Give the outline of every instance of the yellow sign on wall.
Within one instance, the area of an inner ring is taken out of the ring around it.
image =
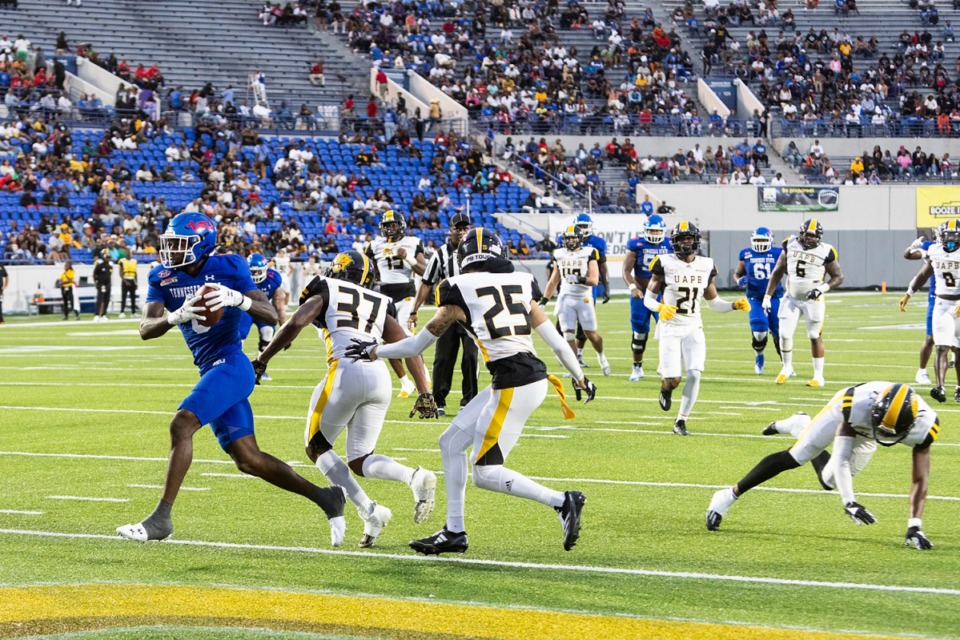
[[[960,218],[960,187],[946,186],[936,186],[934,187],[917,187],[916,192],[916,219],[918,228],[933,228],[937,227],[948,219]]]

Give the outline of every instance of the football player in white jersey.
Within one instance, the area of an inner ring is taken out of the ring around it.
[[[423,275],[426,265],[423,245],[417,237],[405,235],[406,225],[403,215],[389,208],[382,214],[380,224],[381,237],[373,239],[364,250],[365,255],[374,263],[380,292],[392,299],[396,307],[397,319],[406,329],[416,293],[415,275]],[[400,360],[393,360],[391,364],[401,383],[400,397],[407,397],[415,391],[414,383],[410,381]]]
[[[931,397],[942,403],[946,401],[945,384],[949,353],[960,345],[960,275],[960,231],[960,220],[954,219],[943,223],[940,228],[938,241],[927,248],[924,264],[909,285],[906,294],[900,299],[900,310],[904,311],[911,296],[932,273],[935,279],[936,298],[931,319],[932,334],[937,353],[935,366],[936,386],[930,390]],[[956,358],[958,381],[955,393],[955,400],[960,403],[960,358]]]
[[[678,435],[687,436],[686,422],[697,399],[701,376],[705,366],[706,347],[700,310],[703,299],[713,311],[749,310],[747,299],[741,298],[732,303],[719,299],[714,282],[718,270],[711,258],[697,255],[701,237],[699,230],[693,223],[682,221],[672,229],[671,238],[674,253],[658,255],[649,263],[651,275],[644,298],[644,304],[650,310],[659,314],[656,336],[659,341],[659,370],[662,377],[659,401],[662,410],[670,411],[673,390],[679,386],[684,365],[687,377],[678,414],[672,430]],[[663,291],[662,302],[657,297]]]
[[[434,508],[436,475],[422,467],[410,468],[374,451],[391,398],[390,373],[382,362],[358,362],[342,356],[353,338],[399,340],[407,335],[396,318],[393,302],[386,296],[369,289],[373,282],[372,266],[366,256],[352,250],[336,256],[326,276],[316,276],[306,287],[297,310],[253,363],[259,379],[271,359],[291,344],[305,327],[314,324],[320,328],[327,344],[328,372],[316,387],[310,402],[304,437],[307,455],[331,482],[342,486],[364,522],[364,531],[359,547],[371,547],[392,516],[391,510],[370,499],[350,473],[360,476],[405,482],[414,493],[414,522],[423,522]],[[436,416],[422,361],[417,357],[407,361],[420,393],[416,406],[421,418]],[[347,429],[346,464],[333,450],[333,446],[343,429]]]
[[[815,219],[809,219],[802,224],[798,236],[788,236],[783,243],[784,249],[771,274],[762,303],[763,310],[768,313],[772,306],[772,299],[782,278],[786,276],[786,293],[783,298],[778,312],[782,368],[775,381],[777,385],[784,384],[794,373],[792,363],[793,336],[802,315],[806,323],[807,334],[810,339],[814,373],[807,386],[824,387],[824,348],[821,336],[825,313],[825,302],[821,296],[831,289],[838,287],[843,281],[837,251],[832,245],[822,242],[823,230],[821,223]]]
[[[772,423],[763,431],[764,435],[788,432],[798,438],[792,448],[765,457],[734,486],[716,491],[706,513],[707,530],[717,530],[728,510],[743,493],[783,472],[811,462],[822,486],[828,490],[838,489],[845,513],[857,524],[873,524],[877,518],[857,502],[853,490],[852,477],[864,469],[876,450],[877,443],[887,447],[899,443],[913,447],[912,486],[909,496],[909,514],[905,544],[922,550],[931,549],[932,545],[923,532],[921,522],[928,485],[930,462],[930,445],[937,440],[940,430],[937,414],[907,384],[873,381],[841,389],[813,419],[803,413]],[[832,458],[825,450],[833,443]]]
[[[472,444],[473,482],[480,488],[534,500],[556,509],[563,524],[563,548],[570,551],[579,537],[581,511],[586,499],[580,491],[559,492],[541,485],[503,465],[518,440],[528,417],[543,401],[551,383],[560,395],[566,418],[575,417],[563,401],[561,381],[548,375],[544,363],[537,357],[531,334],[536,330],[571,374],[578,399],[586,392],[586,403],[595,398],[596,386],[585,378],[575,356],[538,305],[540,290],[532,274],[514,271],[513,264],[504,257],[504,248],[498,236],[485,228],[470,231],[458,247],[461,274],[441,282],[436,293],[438,311],[421,332],[398,343],[378,347],[376,341],[359,341],[346,354],[361,358],[404,357],[425,351],[455,322],[460,322],[474,337],[492,376],[492,383],[462,409],[439,439],[447,492],[447,519],[443,529],[430,537],[411,542],[412,549],[425,554],[466,551],[468,544],[464,521],[464,505],[468,466],[466,453]]]
[[[559,286],[560,290],[557,302],[557,313],[561,330],[574,354],[578,354],[576,331],[578,323],[597,353],[597,357],[604,377],[612,374],[609,363],[603,352],[603,340],[599,333],[592,288],[599,283],[599,253],[595,247],[583,246],[581,236],[576,226],[571,224],[566,229],[563,237],[565,245],[553,252],[554,268],[539,304],[544,307]]]

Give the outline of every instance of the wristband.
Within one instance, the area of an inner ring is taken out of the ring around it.
[[[918,529],[922,529],[922,522],[920,518],[912,517],[908,519],[908,528],[916,527]]]
[[[634,283],[629,283],[628,286],[628,288],[631,292],[638,289],[637,285]]]
[[[253,300],[244,294],[242,302],[238,305],[241,310],[245,311],[249,311],[253,303]]]
[[[915,292],[915,290],[911,287],[909,285],[906,291],[906,295],[909,297],[913,297],[912,296]]]
[[[821,283],[817,288],[822,292],[820,293],[825,293],[829,291],[830,287],[828,283]]]

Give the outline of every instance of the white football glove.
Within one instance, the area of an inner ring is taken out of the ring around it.
[[[915,250],[921,248],[922,244],[926,241],[924,237],[919,237],[913,241],[910,246],[910,250]]]
[[[195,295],[186,299],[181,307],[175,311],[168,314],[167,319],[168,323],[175,326],[187,322],[198,320],[202,321],[207,318],[201,313],[207,310],[200,304],[201,300],[200,296]]]
[[[579,284],[580,282],[580,276],[573,274],[568,274],[565,279],[568,284]]]
[[[209,307],[212,312],[226,307],[239,307],[244,310],[248,310],[252,304],[252,300],[241,293],[217,283],[211,283],[207,285],[215,290],[204,295],[204,300],[212,302]]]
[[[762,308],[764,312],[770,312],[772,308],[772,298],[768,295],[764,295],[762,302]]]

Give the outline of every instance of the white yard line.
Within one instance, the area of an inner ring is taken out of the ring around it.
[[[121,503],[129,502],[129,498],[119,498],[97,497],[74,496],[58,495],[52,495],[50,496],[46,496],[47,499],[59,500],[82,501],[100,502]]]
[[[160,490],[164,489],[163,485],[137,484],[128,484],[127,486],[131,488],[136,488],[156,490]],[[208,491],[211,489],[204,487],[185,487],[181,486],[179,490],[184,491]]]
[[[772,577],[731,575],[618,567],[503,561],[456,557],[429,557],[376,552],[365,552],[293,546],[244,544],[213,541],[182,540],[172,539],[161,544],[289,553],[315,554],[370,559],[387,559],[400,561],[498,567],[516,569],[653,577],[673,579],[730,582],[805,587],[823,589],[854,590],[960,596],[960,589],[919,586],[787,579]],[[14,529],[0,529],[0,535],[11,535],[115,541],[130,545],[131,543],[117,536]]]
[[[44,512],[40,511],[28,510],[20,510],[4,509],[0,509],[0,514],[23,515],[44,515]]]

